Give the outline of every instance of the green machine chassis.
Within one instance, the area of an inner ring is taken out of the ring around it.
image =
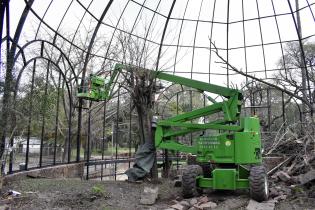
[[[194,154],[199,165],[193,165],[187,166],[183,173],[182,179],[183,197],[190,197],[195,195],[204,188],[224,190],[249,189],[252,198],[259,201],[268,199],[268,188],[267,173],[262,165],[260,130],[260,125],[258,117],[247,117],[241,118],[240,114],[243,96],[238,90],[207,83],[157,71],[153,71],[146,69],[140,69],[149,72],[154,77],[158,79],[167,81],[196,89],[202,93],[204,92],[213,93],[222,96],[225,100],[218,102],[209,96],[208,98],[212,103],[211,105],[172,117],[168,119],[159,121],[157,124],[155,135],[155,144],[157,148],[183,152]],[[78,97],[90,100],[106,100],[112,97],[113,91],[119,75],[124,69],[137,68],[127,65],[116,64],[111,76],[108,80],[92,75],[90,76],[88,88],[84,87],[79,90]],[[198,138],[193,145],[190,146],[176,141],[176,137],[204,130],[220,130],[219,134],[215,136],[203,136]],[[201,124],[199,123],[192,123],[192,120],[202,117],[209,116],[219,112],[223,113],[222,119]]]

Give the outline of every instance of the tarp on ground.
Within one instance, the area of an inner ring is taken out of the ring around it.
[[[146,143],[139,147],[135,155],[135,162],[132,168],[128,169],[125,173],[128,177],[129,182],[130,181],[136,181],[141,179],[145,177],[150,171],[153,166],[154,162],[155,154],[154,146],[152,144]]]

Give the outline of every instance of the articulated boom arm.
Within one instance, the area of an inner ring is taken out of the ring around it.
[[[207,92],[216,94],[222,96],[226,99],[221,102],[217,102],[210,97],[208,97],[214,104],[198,109],[158,122],[155,137],[155,143],[157,147],[161,148],[193,153],[196,153],[196,148],[181,144],[175,141],[175,137],[184,135],[190,133],[210,129],[221,130],[238,131],[242,128],[236,124],[239,120],[242,99],[242,95],[238,90],[207,83],[170,74],[146,69],[141,69],[128,65],[116,64],[109,80],[103,84],[99,83],[103,87],[99,87],[94,90],[96,92],[94,95],[90,92],[84,93],[79,93],[78,97],[86,98],[90,100],[107,100],[111,98],[113,94],[115,85],[119,75],[123,70],[132,68],[143,71],[148,71],[153,77],[185,86],[197,89],[201,92]],[[193,123],[190,121],[204,116],[208,116],[222,111],[224,115],[223,120],[219,120],[202,124]]]
[[[211,98],[209,98],[214,104],[182,114],[176,116],[159,122],[157,125],[155,136],[155,143],[157,147],[161,148],[174,150],[196,154],[196,147],[182,144],[175,141],[175,137],[195,132],[209,129],[222,130],[237,131],[241,130],[241,126],[235,125],[238,120],[239,122],[242,99],[242,94],[237,90],[219,86],[186,78],[168,74],[161,72],[156,72],[156,76],[157,78],[197,89],[201,92],[207,92],[216,94],[227,98],[221,102],[217,102]],[[223,120],[219,120],[202,124],[192,123],[191,120],[221,112],[222,111],[224,115]]]

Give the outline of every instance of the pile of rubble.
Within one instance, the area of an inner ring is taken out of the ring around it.
[[[209,197],[205,195],[202,196],[193,198],[181,200],[182,201],[174,200],[171,202],[173,203],[168,206],[170,207],[163,210],[208,210],[212,209],[216,210],[223,209],[235,209],[258,210],[274,210],[276,204],[282,198],[273,199],[263,202],[258,202],[254,200],[250,199],[246,196],[240,196],[232,198],[228,198],[223,200],[216,200],[218,201],[211,200],[209,200],[213,198],[211,196]]]
[[[296,174],[290,173],[290,169],[292,165],[292,163],[285,166],[279,167],[278,171],[269,174],[269,195],[270,199],[279,200],[287,200],[285,199],[293,200],[297,198],[300,199],[303,197],[309,199],[315,199],[315,169],[311,168],[306,172],[301,174]]]
[[[279,156],[284,159],[271,168],[269,168],[268,177],[269,175],[270,193],[270,197],[273,198],[280,196],[284,199],[288,197],[291,199],[294,197],[301,196],[301,191],[307,198],[315,198],[315,192],[314,194],[315,184],[315,143],[314,139],[315,131],[315,125],[312,123],[296,123],[286,126],[281,126],[275,137],[269,140],[265,138],[266,148],[265,156]]]
[[[309,152],[301,151],[300,153],[296,153],[291,155],[286,155],[283,161],[278,164],[268,172],[269,180],[270,197],[273,198],[280,196],[285,199],[287,197],[294,197],[299,192],[303,191],[305,196],[311,198],[315,198],[315,192],[314,194],[315,184],[315,152]],[[297,195],[301,197],[301,194]]]
[[[254,200],[250,199],[247,193],[236,193],[218,192],[214,192],[209,194],[204,194],[201,196],[188,199],[184,199],[180,196],[173,200],[167,202],[166,207],[163,203],[164,210],[207,210],[212,209],[216,210],[227,209],[235,209],[258,210],[274,210],[277,203],[287,197],[280,195],[269,200],[264,202],[257,202]],[[156,203],[158,199],[159,189],[158,187],[145,187],[143,191],[141,196],[140,203],[149,207],[148,209],[157,209],[156,206],[159,206],[159,210],[160,208],[159,203]]]
[[[304,155],[300,154],[296,154],[288,155],[284,156],[284,161],[281,162],[273,168],[268,172],[269,177],[270,177],[275,180],[278,181],[284,182],[288,184],[301,184],[303,185],[313,181],[315,178],[315,150],[310,154]]]
[[[195,197],[197,198],[188,199],[180,201],[174,200],[172,201],[173,203],[170,207],[169,209],[164,209],[167,210],[198,210],[209,209],[213,209],[217,207],[217,203],[210,201],[207,196],[203,196],[201,197]]]
[[[268,175],[273,175],[276,171],[282,170],[286,174],[290,176],[298,176],[302,174],[305,174],[315,169],[315,143],[314,139],[315,133],[315,124],[311,123],[303,123],[305,124],[294,123],[286,127],[282,126],[278,131],[275,137],[270,140],[265,139],[266,145],[267,143],[265,156],[277,155],[283,156],[284,160],[275,167],[268,172]],[[310,180],[292,180],[295,181],[301,181],[303,185]],[[281,181],[287,182],[288,177]],[[302,177],[296,177],[298,178],[305,179]]]

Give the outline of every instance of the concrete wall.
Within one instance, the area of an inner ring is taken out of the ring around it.
[[[16,181],[27,177],[40,178],[82,178],[84,173],[84,167],[85,163],[81,162],[83,163],[77,163],[61,165],[47,167],[39,169],[35,169],[30,171],[24,171],[4,176],[3,180],[3,184],[6,184],[12,181]]]

